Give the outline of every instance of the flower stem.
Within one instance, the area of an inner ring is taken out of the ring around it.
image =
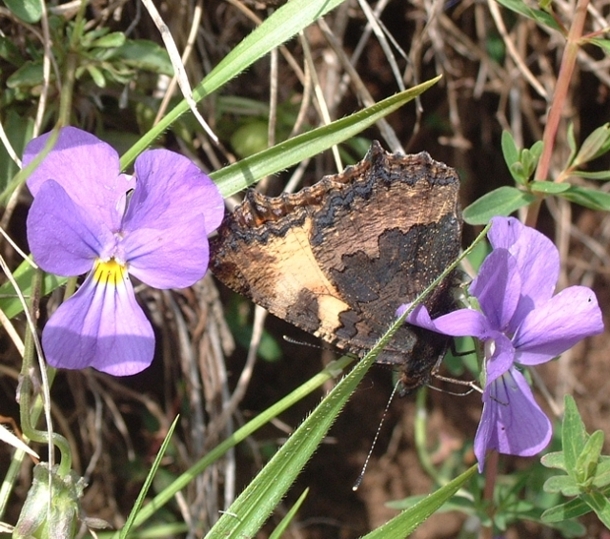
[[[547,121],[543,135],[543,149],[534,179],[542,182],[547,179],[559,125],[567,97],[575,66],[586,17],[589,0],[578,0],[563,55],[556,86],[548,114]],[[529,207],[525,225],[535,227],[542,200],[539,196]]]
[[[35,442],[48,443],[50,438],[53,445],[60,449],[61,459],[58,474],[63,477],[71,471],[71,455],[68,442],[64,437],[56,433],[37,430],[36,423],[42,410],[42,406],[33,407],[31,398],[33,391],[32,376],[35,371],[34,362],[36,355],[35,338],[31,327],[28,323],[24,341],[24,352],[18,391],[19,397],[21,426],[24,436]],[[42,274],[41,270],[35,270],[32,286],[32,294],[29,307],[30,313],[30,320],[35,321],[39,302],[42,283]],[[52,452],[48,459],[52,462]]]
[[[496,509],[494,505],[494,494],[498,470],[499,455],[497,451],[493,450],[487,453],[485,464],[485,485],[483,495],[483,499],[488,505],[488,515],[492,523],[492,526],[483,529],[481,536],[484,539],[490,539],[494,536],[493,531],[493,525]]]
[[[83,33],[85,12],[88,2],[87,0],[83,0],[81,4],[74,23],[64,67],[58,117],[58,124],[60,127],[70,125],[71,114],[76,73],[79,60],[79,48]]]

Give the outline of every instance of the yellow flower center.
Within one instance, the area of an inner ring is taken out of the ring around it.
[[[94,268],[93,278],[96,283],[104,286],[109,285],[116,286],[123,281],[127,272],[126,266],[121,264],[113,258],[107,261],[97,261]]]

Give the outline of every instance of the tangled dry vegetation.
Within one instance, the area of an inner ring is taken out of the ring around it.
[[[200,110],[221,142],[214,146],[194,119],[185,117],[159,142],[188,156],[210,171],[244,155],[339,117],[442,73],[443,79],[422,97],[335,154],[330,152],[260,183],[259,189],[271,194],[300,188],[361,158],[370,139],[379,138],[388,150],[426,151],[460,171],[464,206],[497,186],[512,183],[500,150],[501,131],[508,129],[523,148],[542,138],[549,104],[557,88],[564,37],[502,7],[493,1],[378,0],[346,0],[341,6],[201,103]],[[163,292],[140,289],[138,294],[158,333],[156,361],[148,371],[129,379],[114,379],[92,371],[59,373],[53,389],[55,425],[72,443],[75,468],[89,480],[83,503],[87,512],[120,527],[140,488],[141,482],[172,420],[180,412],[180,426],[157,480],[159,488],[191,465],[243,423],[316,373],[336,353],[282,341],[284,333],[302,342],[306,336],[229,295],[209,276],[189,290]],[[286,536],[297,538],[357,537],[396,513],[384,505],[387,501],[429,491],[432,483],[420,466],[414,444],[414,400],[394,401],[360,491],[350,490],[372,440],[391,387],[389,372],[375,368],[300,478],[283,507],[286,511],[306,486],[312,491]],[[189,80],[195,84],[276,6],[263,0],[159,0],[156,7],[181,53]],[[320,399],[317,394],[255,434],[200,475],[160,515],[159,520],[186,522],[198,537],[250,480],[272,452]],[[87,76],[78,81],[72,115],[75,123],[124,147],[174,103],[180,94],[175,81],[163,75],[136,73],[127,84],[110,83],[102,88]],[[564,259],[563,284],[587,284],[596,290],[603,310],[607,304],[609,218],[553,199],[543,210],[540,227],[555,238]],[[542,373],[548,409],[557,411],[565,393],[575,394],[591,428],[610,429],[607,418],[610,365],[604,352],[606,335],[569,353]],[[569,151],[566,134],[570,122],[579,141],[610,116],[610,61],[591,45],[578,52],[576,69],[568,87],[549,175],[557,174]],[[428,393],[428,444],[433,462],[441,462],[471,442],[480,410],[479,398]],[[162,43],[159,32],[142,3],[131,0],[93,0],[88,9],[90,28],[102,27]],[[0,410],[9,417],[18,418],[15,394],[20,355],[4,334],[0,367]],[[27,46],[41,47],[41,28],[21,23],[0,6],[0,30],[25,56]],[[24,248],[24,192],[7,207],[1,223]],[[460,525],[461,517],[442,515],[426,524],[416,537],[453,537]],[[588,4],[586,34],[608,27],[609,2],[601,0]],[[30,98],[9,105],[21,115],[36,118],[41,88],[30,88]],[[60,89],[56,80],[49,84],[40,127],[45,131]],[[576,4],[559,0],[553,4],[557,20],[569,29]],[[73,17],[79,1],[47,6],[49,16]],[[10,520],[16,518],[24,491],[17,491]],[[8,464],[7,449],[0,446],[0,471]],[[14,252],[3,244],[3,256],[17,264]],[[0,74],[3,87],[12,71],[7,64]],[[53,310],[57,297],[50,297],[45,311]],[[466,450],[460,457],[471,463],[472,455]],[[29,485],[28,470],[24,469],[23,485]],[[9,104],[0,116],[8,119]]]

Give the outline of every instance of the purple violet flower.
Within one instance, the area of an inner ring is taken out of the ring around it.
[[[602,315],[593,291],[584,286],[571,286],[554,295],[560,264],[559,254],[553,243],[539,232],[522,224],[514,218],[495,217],[488,236],[493,250],[481,266],[479,274],[470,287],[470,293],[477,298],[481,310],[461,309],[432,320],[424,306],[418,306],[407,318],[408,323],[450,336],[473,336],[484,342],[486,379],[483,395],[483,412],[475,438],[474,448],[481,472],[487,450],[496,450],[501,453],[522,456],[533,456],[546,447],[552,435],[551,423],[536,402],[525,378],[515,365],[529,366],[547,362],[570,348],[583,338],[603,332]],[[400,308],[397,315],[404,313],[408,305]]]
[[[204,276],[209,258],[208,235],[220,225],[224,211],[223,200],[214,183],[186,157],[164,149],[145,151],[136,159],[134,176],[120,173],[118,154],[110,145],[83,131],[72,127],[61,128],[56,144],[26,181],[34,198],[27,220],[28,243],[35,261],[45,271],[63,276],[75,276],[89,272],[84,282],[75,294],[60,306],[47,323],[42,334],[42,343],[48,363],[56,368],[81,369],[90,366],[112,375],[123,376],[138,373],[150,365],[154,352],[154,335],[152,327],[136,300],[130,274],[150,286],[162,289],[189,287]],[[30,141],[24,152],[24,166],[30,163],[45,147],[49,133]]]

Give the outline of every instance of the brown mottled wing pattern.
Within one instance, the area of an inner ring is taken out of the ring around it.
[[[343,349],[362,357],[389,327],[399,306],[412,300],[442,272],[459,254],[462,223],[458,203],[459,178],[453,169],[433,160],[425,152],[415,155],[395,155],[387,153],[375,142],[364,160],[337,175],[324,177],[320,182],[295,194],[271,198],[250,191],[241,205],[225,219],[216,237],[211,240],[211,270],[224,284],[261,305],[277,316]],[[403,389],[409,390],[426,382],[433,366],[446,349],[446,338],[405,325],[378,357],[377,362],[401,365]],[[443,314],[453,308],[448,278],[425,302],[433,314]]]

